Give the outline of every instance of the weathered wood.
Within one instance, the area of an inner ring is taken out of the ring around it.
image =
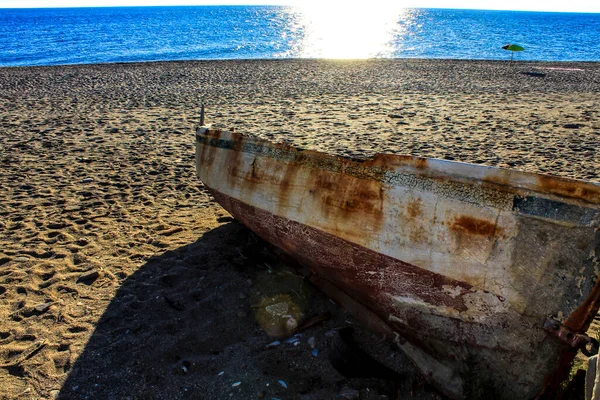
[[[313,270],[323,290],[349,307],[372,328],[389,335],[441,390],[458,399],[469,394],[474,384],[496,391],[503,398],[533,398],[556,382],[572,359],[575,352],[543,328],[550,317],[574,333],[584,333],[598,309],[600,292],[598,283],[600,246],[600,186],[562,178],[433,159],[386,155],[359,161],[294,148],[235,133],[201,128],[197,131],[197,174],[224,208],[255,232]]]

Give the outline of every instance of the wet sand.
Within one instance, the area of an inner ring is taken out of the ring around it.
[[[410,377],[398,387],[390,388],[388,379],[357,372],[355,377],[344,376],[329,361],[337,358],[335,328],[354,325],[352,318],[304,281],[298,297],[305,320],[329,311],[331,318],[303,331],[299,344],[285,343],[266,348],[273,340],[255,323],[257,305],[264,296],[275,294],[274,283],[293,275],[263,242],[235,221],[213,201],[194,174],[194,131],[202,99],[207,105],[207,122],[303,147],[353,157],[367,157],[379,152],[406,153],[552,174],[600,182],[600,63],[523,63],[428,60],[335,61],[229,61],[128,64],[0,69],[0,398],[273,398],[329,399],[356,389],[363,399],[400,396],[433,399],[408,361],[392,351],[384,362],[402,366]],[[355,334],[386,348],[377,338],[355,326]]]

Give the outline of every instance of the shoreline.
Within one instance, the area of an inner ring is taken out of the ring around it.
[[[363,398],[387,393],[384,382],[344,378],[328,361],[334,351],[329,334],[342,326],[353,326],[358,335],[370,336],[320,293],[308,288],[304,319],[328,311],[332,318],[306,331],[298,346],[284,344],[266,348],[273,340],[255,322],[257,300],[272,290],[272,267],[278,263],[262,243],[218,206],[194,174],[194,126],[198,124],[200,101],[207,103],[207,122],[302,147],[349,157],[369,157],[379,152],[442,158],[600,182],[600,99],[600,63],[585,64],[585,71],[550,70],[540,77],[529,63],[400,59],[355,61],[300,60],[167,62],[0,68],[0,186],[0,392],[11,398],[157,397],[252,398],[262,393],[266,397],[333,398],[346,388],[358,390]],[[408,362],[395,354],[393,360],[412,370],[405,394],[420,380]],[[418,386],[415,399],[437,399],[435,395]],[[312,355],[309,337],[315,340],[318,356]]]
[[[338,62],[342,63],[365,62],[426,62],[489,63],[508,63],[510,59],[478,59],[466,58],[462,59],[444,58],[409,58],[376,57],[372,58],[363,58],[349,59],[341,58],[254,58],[192,59],[170,60],[125,61],[112,62],[90,63],[53,64],[35,65],[0,65],[0,69],[45,68],[78,67],[103,66],[109,67],[114,66],[143,65],[162,64],[188,64],[246,62],[285,62]],[[587,65],[600,64],[600,60],[558,60],[554,61],[544,60],[513,60],[512,63],[516,65],[541,64],[578,64]]]

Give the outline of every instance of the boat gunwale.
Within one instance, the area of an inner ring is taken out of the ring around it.
[[[545,197],[557,199],[564,202],[574,203],[583,207],[595,209],[600,208],[600,182],[594,182],[556,175],[532,172],[493,166],[476,164],[459,161],[416,156],[404,154],[378,153],[370,157],[360,158],[347,157],[316,150],[304,149],[288,143],[270,141],[252,134],[235,132],[223,129],[206,126],[199,126],[196,131],[196,138],[199,142],[201,137],[211,137],[238,143],[242,140],[262,144],[267,147],[300,155],[304,158],[311,155],[323,159],[335,160],[343,164],[368,165],[385,169],[385,171],[400,171],[434,179],[453,181],[467,184],[501,188],[507,191],[518,193],[524,191],[534,192]],[[221,138],[223,134],[231,135],[230,139]],[[242,150],[239,146],[231,149],[238,151]]]

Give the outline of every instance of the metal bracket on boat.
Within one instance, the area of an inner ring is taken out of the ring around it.
[[[598,352],[600,347],[598,340],[590,337],[584,334],[573,333],[569,328],[561,324],[557,321],[551,318],[546,320],[543,328],[552,335],[556,337],[570,346],[581,350],[583,354],[589,357],[599,353]]]

